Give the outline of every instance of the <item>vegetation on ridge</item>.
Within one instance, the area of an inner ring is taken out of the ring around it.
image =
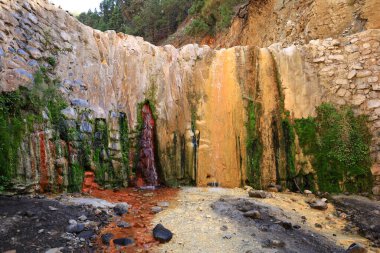
[[[90,10],[86,13],[82,13],[77,17],[81,22],[92,27],[103,31],[112,30],[142,37],[148,41],[155,43],[167,38],[171,34],[175,32],[180,24],[189,16],[193,19],[185,30],[187,34],[194,36],[212,34],[229,27],[231,23],[231,19],[235,13],[234,7],[245,1],[239,0],[144,0],[104,0],[100,3],[99,10]]]

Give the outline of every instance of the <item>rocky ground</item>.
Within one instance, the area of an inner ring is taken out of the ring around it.
[[[242,189],[200,188],[185,187],[180,190],[165,188],[150,190],[125,189],[116,191],[108,190],[93,190],[90,195],[26,196],[0,197],[0,252],[14,250],[10,252],[130,252],[241,252],[245,253],[274,252],[347,252],[351,253],[364,251],[346,251],[352,243],[358,243],[371,252],[379,253],[380,202],[357,196],[335,196],[319,203],[317,198],[312,194],[251,192]],[[160,243],[153,238],[152,229],[159,223],[175,234],[168,243]],[[311,208],[310,203],[314,204],[318,208]]]
[[[97,231],[106,224],[108,223],[109,216],[106,211],[95,208],[91,206],[81,205],[70,205],[64,204],[62,198],[58,196],[57,200],[47,199],[43,196],[16,196],[10,197],[0,196],[0,252],[8,251],[20,253],[24,252],[28,253],[33,252],[79,252],[81,251],[92,252],[96,251],[95,242]]]
[[[354,242],[361,244],[372,252],[380,252],[378,248],[371,247],[373,243],[358,235],[353,226],[349,231],[345,228],[349,224],[346,213],[335,210],[332,204],[327,204],[327,210],[312,209],[306,202],[315,197],[292,193],[272,193],[272,198],[261,199],[248,197],[247,191],[240,189],[200,188],[185,188],[180,192],[178,201],[169,209],[162,212],[155,218],[154,223],[162,223],[174,233],[172,241],[157,248],[157,252],[242,252],[246,253],[253,252],[335,252],[344,252]],[[254,210],[258,212],[247,213],[248,210]]]

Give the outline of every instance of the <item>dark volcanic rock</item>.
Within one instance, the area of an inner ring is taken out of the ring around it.
[[[113,208],[115,213],[120,216],[121,216],[126,213],[128,213],[128,208],[130,207],[126,204],[117,204],[117,206],[116,204],[114,208]]]
[[[288,229],[292,229],[293,228],[292,223],[288,222],[281,222],[281,224],[280,222],[281,226],[288,230]]]
[[[108,245],[109,245],[111,240],[114,236],[112,233],[105,233],[107,234],[103,234],[101,237],[103,244]]]
[[[77,235],[79,236],[77,237],[81,238],[86,239],[86,240],[92,238],[95,234],[96,233],[92,230],[87,230],[89,231],[83,231]]]
[[[119,239],[115,239],[113,240],[114,244],[122,246],[127,246],[134,243],[134,240],[129,238],[117,238]]]
[[[367,253],[367,249],[362,245],[358,243],[354,243],[349,246],[349,247],[346,251],[346,253]]]
[[[153,235],[155,239],[162,243],[163,243],[167,242],[171,240],[173,235],[171,231],[165,228],[162,224],[157,224],[153,230]]]

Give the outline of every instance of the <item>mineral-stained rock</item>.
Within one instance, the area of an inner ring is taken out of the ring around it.
[[[95,120],[105,120],[107,131],[120,131],[119,118],[113,119],[113,115],[125,114],[128,131],[133,133],[132,144],[142,144],[138,130],[145,128],[141,121],[145,103],[151,105],[152,116],[155,120],[154,143],[150,143],[144,137],[144,144],[150,144],[140,150],[129,149],[131,157],[142,157],[140,167],[146,167],[153,186],[158,183],[153,167],[162,168],[163,181],[176,183],[179,178],[185,182],[194,182],[201,187],[210,184],[226,187],[240,186],[248,178],[247,135],[246,123],[250,103],[260,103],[262,115],[256,115],[263,144],[263,161],[258,168],[263,187],[286,176],[285,168],[281,168],[278,176],[276,169],[276,154],[285,154],[285,150],[275,153],[272,138],[266,138],[274,133],[274,125],[280,122],[280,118],[269,120],[280,111],[287,111],[296,119],[316,115],[315,108],[324,101],[357,106],[354,112],[371,114],[374,109],[380,107],[379,96],[375,91],[379,88],[378,74],[380,61],[377,53],[379,45],[377,0],[367,0],[353,7],[343,1],[318,1],[298,9],[306,10],[296,15],[288,15],[295,9],[289,9],[285,1],[273,1],[275,6],[269,4],[258,13],[250,13],[246,25],[253,29],[243,29],[242,34],[227,33],[232,41],[223,43],[227,45],[243,44],[256,46],[240,46],[224,49],[219,49],[193,44],[176,49],[172,46],[157,47],[140,38],[112,31],[102,32],[85,26],[64,11],[41,0],[30,0],[16,5],[13,1],[0,1],[0,91],[15,91],[21,86],[32,86],[35,72],[40,64],[48,69],[52,68],[46,60],[53,54],[57,60],[57,65],[48,74],[59,80],[65,80],[59,89],[80,115],[85,111],[93,110]],[[23,159],[20,163],[19,178],[27,182],[35,182],[41,170],[38,166],[60,158],[65,152],[54,158],[54,144],[45,149],[50,143],[35,139],[24,143]],[[78,154],[83,145],[81,137],[72,131],[78,126],[87,134],[94,132],[77,122],[71,122],[70,132],[77,143],[63,143],[60,150],[70,150],[67,161],[78,162]],[[52,165],[46,175],[53,186],[58,178],[67,188],[69,171],[61,170],[60,177],[56,177]],[[345,31],[355,13],[361,13],[364,24]],[[123,151],[122,144],[109,142],[110,147],[101,147],[99,152],[108,154],[108,150]],[[124,178],[122,171],[127,166],[113,162],[116,174]],[[130,157],[119,152],[106,157],[121,163],[122,157]],[[374,138],[371,145],[374,151],[373,157],[380,161],[377,149],[378,143]],[[275,72],[281,77],[282,91],[279,87]],[[38,155],[39,143],[43,143],[41,150],[47,155]],[[71,114],[67,119],[77,121],[75,115]],[[112,173],[108,173],[105,177],[110,182]],[[111,139],[120,143],[122,137]],[[307,32],[303,31],[300,27],[308,27]],[[39,62],[32,62],[32,58],[38,58]],[[322,39],[341,36],[345,36],[335,39]],[[263,92],[256,96],[255,90]],[[371,130],[375,123],[369,122]],[[157,150],[159,157],[153,157]],[[80,119],[92,123],[90,119]],[[153,161],[161,163],[154,166]]]

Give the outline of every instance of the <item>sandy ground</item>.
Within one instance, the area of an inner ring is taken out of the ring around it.
[[[174,233],[174,237],[169,243],[160,245],[155,251],[160,252],[247,252],[344,252],[352,242],[358,242],[368,247],[369,251],[379,253],[379,249],[371,248],[368,240],[358,235],[353,228],[349,233],[344,229],[348,223],[344,216],[340,217],[336,216],[336,209],[330,204],[326,211],[311,209],[305,201],[308,196],[292,193],[273,193],[274,197],[267,199],[249,198],[247,192],[242,189],[200,188],[183,188],[175,202],[171,202],[170,208],[158,214],[153,221],[152,226],[160,222]],[[265,213],[260,221],[256,221],[242,216],[241,212],[236,210],[234,205],[238,205],[240,201],[250,201],[261,208],[260,212]],[[285,241],[285,247],[273,249],[264,247],[264,242],[268,239]],[[291,222],[293,226],[300,225],[300,229],[286,230],[277,224],[282,221]],[[268,227],[270,231],[263,229],[264,225]],[[315,223],[321,225],[316,228]]]

